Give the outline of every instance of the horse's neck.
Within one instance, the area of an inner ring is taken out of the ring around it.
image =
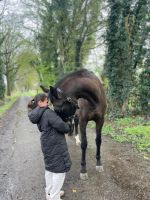
[[[82,98],[86,99],[92,104],[96,104],[94,103],[98,101],[97,94],[96,95],[95,91],[90,90],[86,84],[85,85],[72,79],[73,80],[69,80],[65,81],[61,84],[56,87],[60,87],[60,89],[62,89],[66,96],[69,96],[77,99]]]

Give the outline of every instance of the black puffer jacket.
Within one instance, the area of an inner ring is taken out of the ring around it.
[[[37,107],[36,108],[29,112],[28,115],[31,122],[37,125],[41,133],[41,146],[44,157],[45,167],[46,170],[56,173],[63,173],[69,171],[71,166],[71,161],[65,137],[65,133],[69,133],[69,126],[52,110],[51,109],[42,107],[43,108]]]

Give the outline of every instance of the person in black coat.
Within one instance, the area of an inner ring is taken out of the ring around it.
[[[46,194],[46,199],[49,200],[61,200],[60,195],[63,195],[64,191],[61,191],[65,178],[66,172],[70,171],[71,165],[71,161],[66,141],[65,134],[69,132],[70,130],[69,125],[62,120],[56,113],[55,111],[51,110],[48,106],[48,100],[47,95],[42,93],[35,96],[34,99],[29,102],[28,107],[29,109],[28,116],[30,120],[33,124],[37,124],[38,128],[41,133],[40,142],[41,140],[41,148],[43,153],[45,166],[45,170],[46,190],[45,188]]]

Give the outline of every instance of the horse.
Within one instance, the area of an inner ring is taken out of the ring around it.
[[[54,86],[50,86],[50,90],[42,85],[41,87],[46,94],[47,92],[55,111],[66,121],[72,120],[74,116],[75,126],[75,134],[78,135],[78,123],[80,128],[81,144],[82,155],[81,156],[81,164],[80,177],[83,181],[88,179],[88,175],[86,167],[86,151],[88,143],[86,133],[86,128],[89,121],[94,121],[96,125],[96,136],[95,140],[96,144],[96,170],[99,172],[103,171],[103,166],[102,166],[100,149],[102,140],[101,137],[102,128],[104,123],[104,118],[107,105],[106,104],[106,98],[102,83],[94,73],[89,71],[85,69],[82,69],[77,71],[69,73],[55,84]]]

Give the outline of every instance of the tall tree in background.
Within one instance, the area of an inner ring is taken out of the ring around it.
[[[4,82],[3,71],[1,63],[1,59],[0,61],[0,101],[3,100],[4,100],[5,92],[5,86]]]
[[[2,60],[4,68],[4,73],[6,77],[7,85],[7,95],[10,96],[12,91],[14,87],[15,76],[17,72],[18,68],[16,65],[15,61],[15,57],[17,52],[17,50],[20,46],[22,42],[22,38],[20,33],[16,32],[13,27],[8,24],[5,24],[3,27],[3,34],[7,33],[7,34],[4,41],[3,42],[1,49],[2,49]]]
[[[18,68],[17,74],[16,77],[16,87],[22,91],[29,91],[31,89],[35,89],[39,87],[39,79],[37,70],[33,68],[33,62],[36,62],[38,58],[34,51],[30,47],[30,51],[29,48],[24,48],[26,49],[22,49],[22,51],[20,51],[16,58],[16,64]]]
[[[1,73],[3,73],[1,77],[6,77],[6,93],[9,97],[10,96],[12,91],[13,91],[15,84],[15,77],[18,69],[15,62],[15,58],[22,43],[23,39],[21,31],[21,27],[20,16],[18,13],[14,13],[14,9],[12,9],[13,3],[10,1],[5,0],[1,2],[0,3],[0,50],[1,64],[2,70],[1,68]]]
[[[82,1],[78,0],[79,1],[74,1],[72,25],[73,29],[73,40],[74,58],[74,67],[75,69],[79,69],[82,68],[84,60],[86,59],[89,53],[90,48],[91,48],[95,45],[96,41],[96,34],[98,30],[102,23],[99,18],[100,16],[100,12],[102,3],[101,1],[93,0],[89,1],[89,0]]]
[[[150,116],[150,107],[149,103],[150,99],[150,49],[148,49],[146,53],[146,57],[143,65],[143,70],[141,74],[140,73],[139,82],[139,87],[138,85],[139,91],[139,101],[141,114],[145,115],[147,117],[149,114]]]
[[[141,114],[145,115],[145,117],[149,116],[150,114],[150,103],[149,105],[150,99],[150,22],[150,4],[146,5],[148,6],[148,9],[146,17],[146,29],[143,28],[145,27],[141,27],[145,30],[145,34],[143,31],[143,38],[147,38],[146,39],[145,43],[144,48],[142,48],[140,47],[142,54],[142,59],[141,65],[142,71],[139,77],[139,85],[138,87],[139,97],[138,101],[139,99],[140,110]],[[145,36],[149,35],[148,36],[148,37]]]
[[[4,76],[4,72],[3,68],[4,66],[3,65],[2,58],[2,54],[1,49],[0,51],[0,100],[4,100],[5,92]],[[2,35],[1,30],[0,28],[0,50],[1,48],[2,44],[4,40],[4,37]]]
[[[17,88],[21,88],[24,90],[34,89],[40,85],[42,84],[49,85],[50,83],[54,83],[53,77],[54,77],[53,75],[49,76],[47,74],[47,68],[43,66],[39,55],[35,50],[35,49],[30,46],[27,45],[26,47],[19,52],[16,58],[16,64],[19,69],[18,70],[16,78],[16,82]],[[30,51],[29,49],[30,47]]]
[[[69,20],[68,22],[69,15],[68,11],[69,5],[68,1],[63,1],[56,0],[58,1],[50,1],[52,2],[45,1],[41,1],[44,5],[44,12],[43,10],[41,11],[40,9],[40,17],[42,22],[41,29],[41,30],[38,36],[39,46],[41,54],[41,57],[45,65],[45,66],[49,66],[49,71],[57,76],[58,76],[64,73],[64,67],[66,50],[68,46],[67,43],[67,27],[69,24]]]
[[[101,4],[101,2],[97,0],[53,0],[51,1],[40,0],[32,2],[27,6],[32,9],[34,3],[37,8],[37,12],[41,22],[41,27],[37,39],[39,43],[39,47],[41,55],[42,60],[46,67],[49,66],[49,73],[59,77],[59,76],[67,71],[70,71],[75,69],[79,69],[83,67],[83,63],[87,57],[91,48],[95,45],[95,36],[99,27],[101,23],[99,19]]]
[[[110,8],[110,13],[108,19],[107,35],[106,37],[108,48],[105,65],[105,69],[109,82],[109,89],[108,93],[110,102],[110,106],[114,113],[112,114],[117,115],[123,114],[129,99],[131,90],[134,86],[134,78],[137,68],[144,56],[143,48],[148,35],[147,25],[147,21],[148,1],[146,0],[140,0],[136,1],[136,3],[132,0],[110,0],[108,1]]]
[[[6,9],[6,1],[5,1],[3,2],[2,2],[0,6],[1,6],[0,15],[0,100],[4,100],[5,94],[5,88],[4,79],[4,75],[3,66],[4,68],[2,60],[2,55],[1,48],[3,43],[6,36],[6,35],[7,34],[3,35],[2,28],[2,21],[5,9]]]

